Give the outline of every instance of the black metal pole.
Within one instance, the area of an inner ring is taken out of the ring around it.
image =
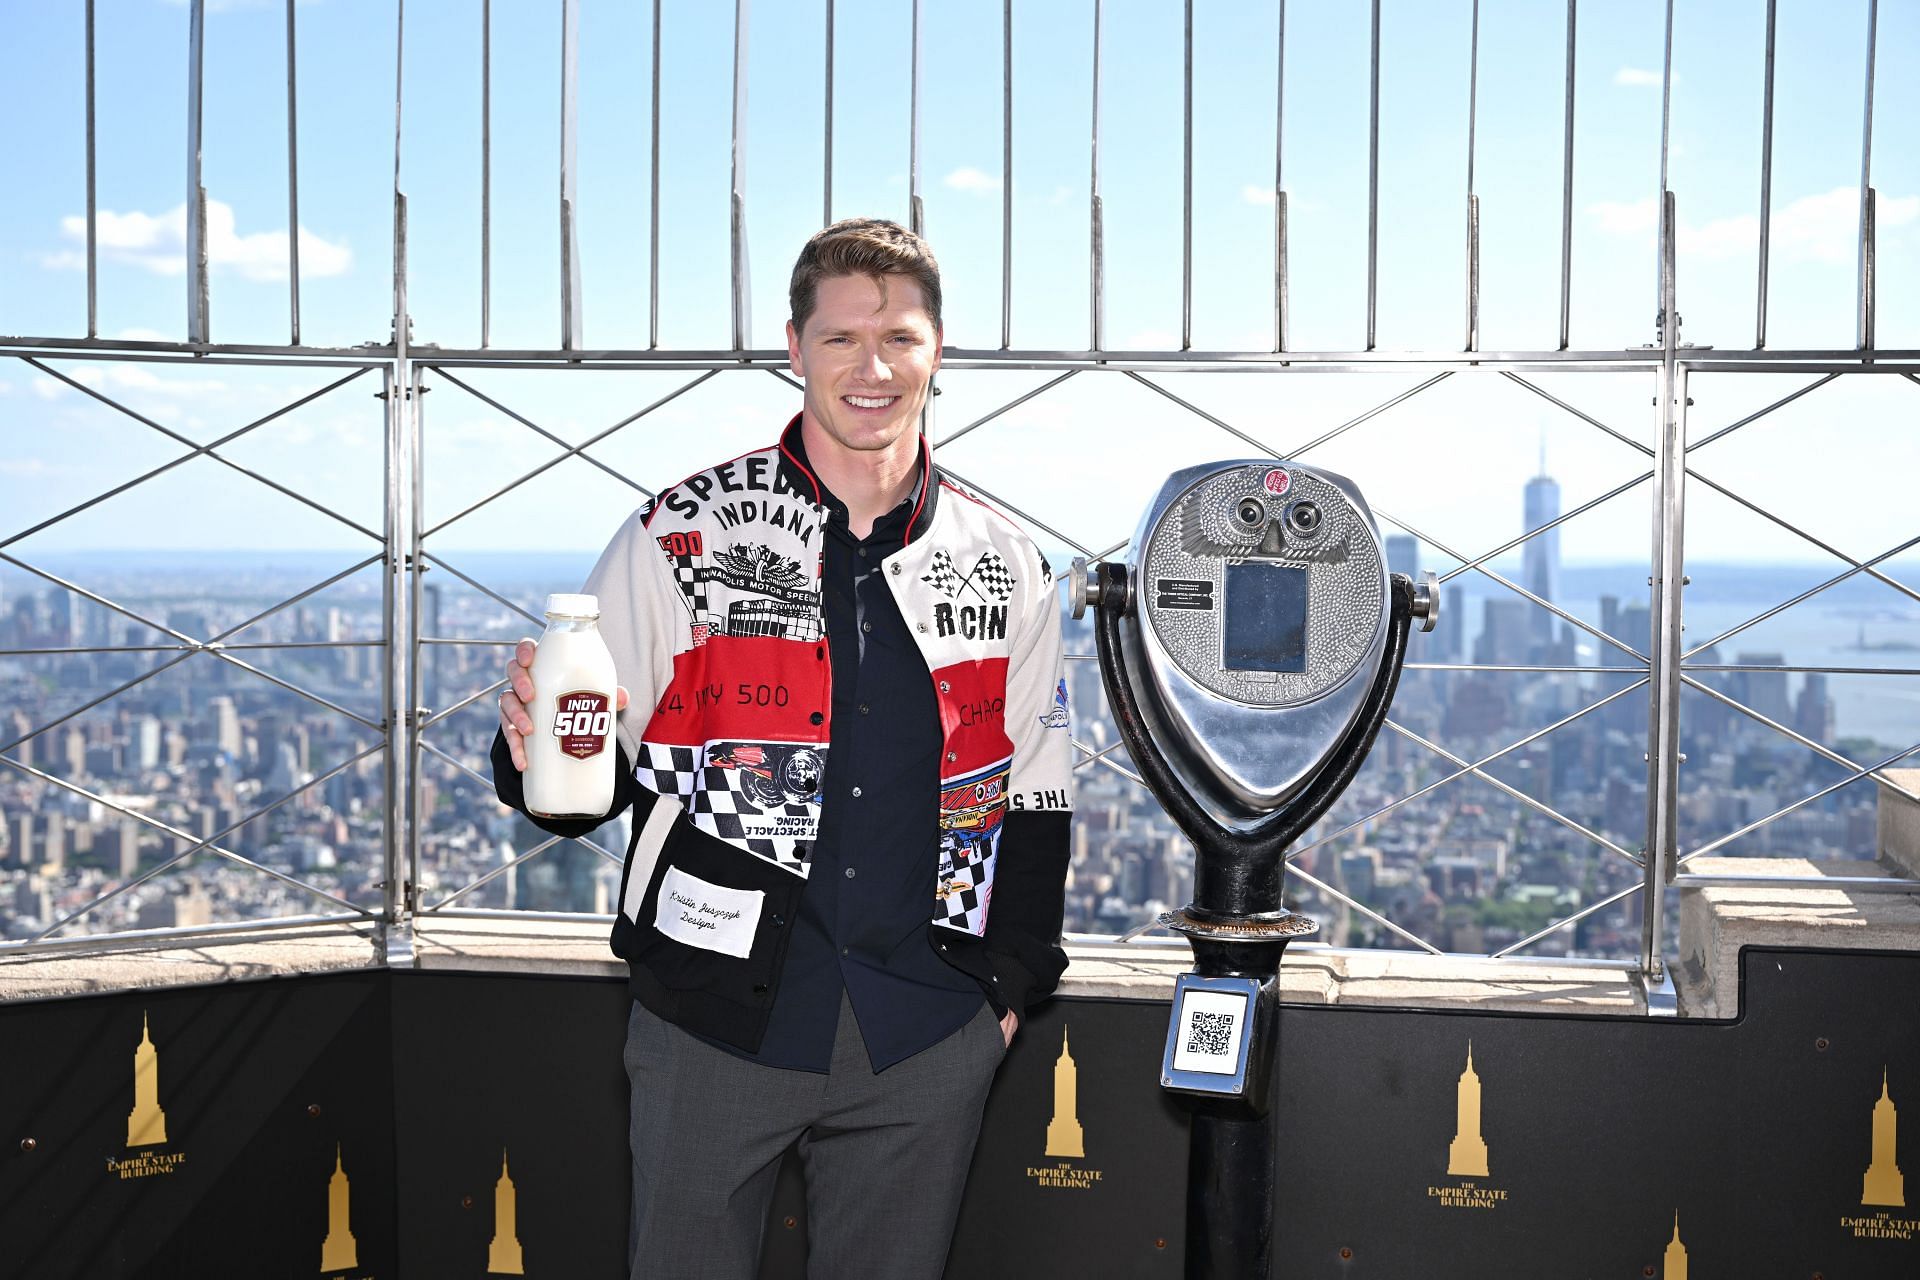
[[[1391,610],[1386,650],[1352,732],[1298,796],[1242,831],[1225,828],[1192,798],[1149,735],[1124,658],[1118,630],[1128,596],[1126,567],[1103,563],[1096,640],[1104,684],[1118,730],[1144,780],[1196,848],[1195,896],[1188,907],[1162,917],[1162,923],[1188,937],[1199,975],[1250,977],[1262,984],[1254,1018],[1247,1098],[1194,1100],[1190,1128],[1185,1273],[1189,1280],[1263,1280],[1271,1274],[1277,1158],[1271,1095],[1277,1086],[1279,1037],[1278,970],[1288,941],[1318,926],[1287,911],[1283,902],[1284,852],[1345,790],[1369,752],[1397,689],[1414,612],[1413,585],[1403,575],[1390,578]]]

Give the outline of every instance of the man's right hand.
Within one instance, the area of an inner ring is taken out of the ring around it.
[[[537,649],[537,643],[530,639],[521,639],[507,667],[506,678],[507,688],[501,693],[499,701],[500,727],[515,768],[524,772],[527,765],[524,738],[532,734],[534,728],[530,709],[535,693],[531,672]],[[625,709],[630,699],[625,687],[616,687],[616,713]]]

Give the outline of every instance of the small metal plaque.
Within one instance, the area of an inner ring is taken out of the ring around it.
[[[1182,1092],[1240,1097],[1246,1094],[1260,984],[1256,979],[1236,977],[1207,977],[1187,972],[1178,976],[1163,1059],[1161,1084],[1166,1088]]]

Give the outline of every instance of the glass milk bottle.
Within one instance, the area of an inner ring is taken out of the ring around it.
[[[582,594],[549,594],[544,611],[548,622],[531,669],[535,700],[528,712],[535,728],[525,742],[527,765],[524,777],[524,796],[529,812],[547,818],[602,817],[612,808],[617,755],[614,746],[617,679],[613,659],[598,629],[599,608],[597,596]]]

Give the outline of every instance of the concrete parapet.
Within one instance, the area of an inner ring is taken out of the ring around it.
[[[1786,876],[1807,878],[1807,886],[1774,884],[1680,889],[1678,964],[1673,978],[1684,1016],[1730,1018],[1739,1013],[1739,952],[1744,946],[1920,950],[1920,895],[1819,887],[1818,880],[1827,877],[1898,877],[1908,873],[1873,861],[1814,861],[1803,858],[1699,858],[1686,864],[1687,873],[1705,876]],[[1883,788],[1882,832],[1886,825]]]
[[[1879,856],[1906,876],[1920,878],[1920,802],[1889,784],[1889,780],[1908,791],[1920,796],[1920,768],[1885,770],[1886,778],[1878,783],[1878,818],[1877,849]]]

